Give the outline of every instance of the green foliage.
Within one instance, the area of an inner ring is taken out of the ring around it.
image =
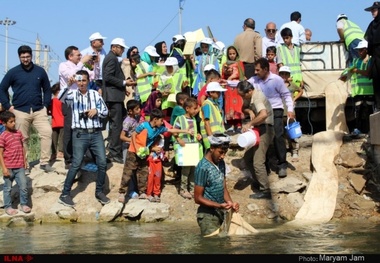
[[[28,162],[30,162],[35,161],[40,159],[40,150],[41,152],[40,145],[40,138],[36,130],[33,125],[32,127],[31,125],[29,133],[30,134],[29,138],[28,147],[28,154],[27,152]]]

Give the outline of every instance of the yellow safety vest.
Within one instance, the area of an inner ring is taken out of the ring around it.
[[[348,47],[354,39],[363,39],[364,37],[364,33],[359,26],[352,22],[348,20],[347,19],[345,24],[344,22],[343,31],[345,42],[346,47],[348,48]]]
[[[172,76],[164,82],[160,77],[159,87],[158,89],[162,92],[167,90],[169,84],[170,86],[170,94],[177,94],[177,93],[182,91],[182,84],[185,80],[186,82],[186,77],[181,72],[177,71],[176,71],[173,76]],[[177,104],[174,102],[169,102],[167,97],[166,97],[162,99],[161,109],[164,110],[170,107],[172,108]]]
[[[198,131],[197,130],[197,123],[195,118],[193,116],[194,131],[194,135],[192,138],[190,134],[180,133],[178,134],[179,138],[180,138],[186,142],[198,142],[196,138],[197,138]],[[187,130],[189,129],[189,125],[187,119],[185,115],[181,115],[176,118],[174,122],[175,124],[178,120],[179,121],[181,129],[183,130]],[[200,159],[203,158],[203,148],[201,144],[199,142],[199,153]],[[174,142],[173,147],[175,151],[179,146],[180,146],[178,142],[174,139],[174,135],[173,138],[172,138]]]
[[[288,47],[284,45],[280,45],[279,48],[281,50],[282,60],[284,66],[288,66],[290,68],[291,72],[292,81],[299,87],[303,78],[302,79],[302,74],[300,60],[300,53],[301,51],[299,47],[295,45],[293,46],[294,56],[292,56]]]
[[[351,86],[351,96],[353,97],[357,95],[374,95],[373,89],[373,85],[372,80],[367,77],[357,73],[353,73],[350,80]],[[370,62],[364,63],[361,59],[357,58],[356,57],[353,61],[353,65],[360,70],[367,70],[368,66]]]
[[[210,105],[211,109],[210,120],[209,118],[210,124],[210,126],[212,133],[219,132],[224,133],[225,131],[222,115],[218,106],[208,99],[207,99],[203,102],[202,107],[206,105],[206,104]],[[200,114],[201,119],[200,126],[200,131],[203,139],[203,143],[206,149],[210,148],[210,144],[208,140],[208,136],[204,125],[204,117],[202,109],[199,114]]]
[[[137,87],[137,92],[140,97],[141,102],[144,103],[148,98],[152,90],[152,84],[148,77],[144,77],[146,78],[141,78],[137,79],[137,84],[136,89]],[[136,75],[144,74],[148,72],[148,68],[149,66],[146,62],[142,61],[136,66]]]

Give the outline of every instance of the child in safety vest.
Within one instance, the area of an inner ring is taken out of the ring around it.
[[[183,106],[186,112],[185,114],[177,117],[174,122],[173,127],[177,129],[187,130],[189,129],[194,131],[194,135],[178,134],[174,134],[175,141],[174,146],[175,151],[180,147],[186,147],[186,143],[197,143],[199,151],[199,155],[198,162],[203,156],[203,152],[202,145],[197,142],[203,138],[198,131],[195,116],[199,112],[199,107],[196,98],[187,98],[184,103]],[[181,180],[179,192],[182,197],[186,199],[192,199],[194,195],[194,181],[195,165],[193,166],[181,166]],[[179,164],[176,157],[177,166]],[[194,155],[191,156],[194,157]]]

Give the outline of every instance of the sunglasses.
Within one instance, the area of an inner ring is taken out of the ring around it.
[[[270,33],[274,33],[278,30],[276,29],[266,29],[266,32]]]

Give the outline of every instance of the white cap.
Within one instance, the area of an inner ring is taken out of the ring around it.
[[[369,47],[368,46],[368,42],[366,40],[362,40],[362,42],[361,40],[355,48],[356,49],[361,49]]]
[[[103,36],[98,32],[94,33],[89,37],[90,42],[91,41],[99,39],[104,39],[108,38]]]
[[[291,73],[291,71],[289,67],[287,66],[282,66],[281,68],[280,66],[279,72],[286,72]]]
[[[216,70],[215,66],[212,64],[207,64],[206,66],[205,64],[204,71],[208,71],[212,69]]]
[[[125,40],[122,38],[116,38],[111,41],[111,45],[119,45],[125,48],[128,48],[126,44],[125,45]]]
[[[225,48],[225,44],[223,42],[219,41],[218,40],[215,44],[219,47],[220,50],[224,50]]]
[[[160,56],[157,52],[155,47],[150,45],[151,46],[147,46],[144,50],[144,52],[148,53],[149,55],[154,57],[158,57]]]
[[[164,62],[165,66],[171,66],[178,65],[178,61],[177,58],[173,57],[168,57],[165,62],[165,64]]]
[[[339,14],[337,17],[337,21],[341,19],[342,18],[348,19],[347,15],[343,14]]]
[[[176,35],[174,36],[173,37],[173,42],[175,43],[179,41],[180,40],[185,40],[184,36],[182,35]]]
[[[207,45],[212,45],[213,44],[213,40],[210,38],[205,38],[203,39],[202,39],[200,43],[209,44]]]
[[[207,92],[216,91],[223,92],[227,90],[225,89],[217,82],[211,82],[207,84],[206,90]]]

